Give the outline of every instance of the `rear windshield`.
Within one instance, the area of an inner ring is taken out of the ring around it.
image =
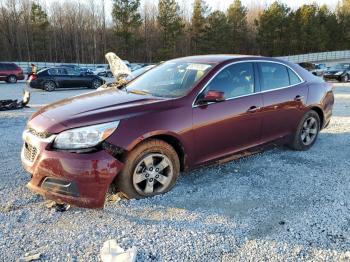
[[[18,69],[18,66],[16,64],[10,63],[1,63],[0,65],[0,69],[5,70],[14,70]]]

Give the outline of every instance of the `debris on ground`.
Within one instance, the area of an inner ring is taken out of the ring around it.
[[[104,243],[100,253],[102,262],[134,262],[136,259],[137,252],[137,248],[135,247],[125,250],[118,245],[115,239],[114,239],[104,242]]]
[[[108,193],[106,198],[107,202],[112,203],[118,202],[122,199],[122,195],[119,193],[114,194]]]
[[[0,111],[14,110],[19,109],[26,107],[30,100],[30,94],[28,91],[24,91],[23,100],[19,102],[17,101],[19,100],[6,99],[8,100],[0,100]]]
[[[18,262],[26,262],[35,261],[40,259],[42,254],[40,253],[32,255],[27,255],[27,254],[23,257],[18,259]]]
[[[55,209],[55,211],[60,212],[64,212],[68,210],[71,206],[68,204],[64,204],[58,203],[54,201],[50,200],[49,200],[45,202],[46,207],[50,209]]]

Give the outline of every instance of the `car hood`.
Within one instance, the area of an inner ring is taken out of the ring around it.
[[[123,119],[138,115],[147,113],[153,110],[160,110],[160,107],[170,107],[172,103],[163,103],[170,99],[134,94],[119,90],[108,90],[93,92],[62,100],[44,107],[35,113],[31,118],[29,122],[29,126],[40,132],[58,133],[71,128],[91,125],[109,122]]]
[[[344,72],[344,70],[342,69],[338,69],[340,70],[328,70],[324,72],[327,74],[335,74],[339,72]]]

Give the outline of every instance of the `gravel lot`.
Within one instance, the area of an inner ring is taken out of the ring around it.
[[[295,152],[281,147],[223,165],[199,169],[181,177],[176,187],[168,194],[144,200],[122,201],[107,204],[104,210],[89,210],[74,208],[62,213],[46,207],[42,198],[31,193],[25,186],[30,177],[23,170],[20,163],[21,135],[28,117],[39,106],[64,97],[80,94],[88,90],[73,90],[50,93],[38,91],[32,93],[31,109],[0,113],[0,133],[1,137],[0,160],[0,261],[13,261],[27,253],[32,254],[40,252],[44,261],[100,261],[99,251],[105,241],[115,238],[123,248],[138,246],[138,261],[254,261],[258,260],[285,261],[350,261],[350,85],[336,85],[336,104],[331,125],[323,131],[314,147],[309,152]],[[0,98],[20,97],[24,84],[9,85],[0,83]]]

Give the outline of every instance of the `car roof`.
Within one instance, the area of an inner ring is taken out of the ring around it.
[[[179,58],[171,60],[171,61],[182,62],[191,62],[208,63],[212,63],[219,64],[224,62],[233,60],[238,59],[236,60],[243,59],[247,59],[252,58],[250,59],[264,58],[260,56],[245,55],[227,54],[221,54],[219,55],[207,55],[191,56]]]

